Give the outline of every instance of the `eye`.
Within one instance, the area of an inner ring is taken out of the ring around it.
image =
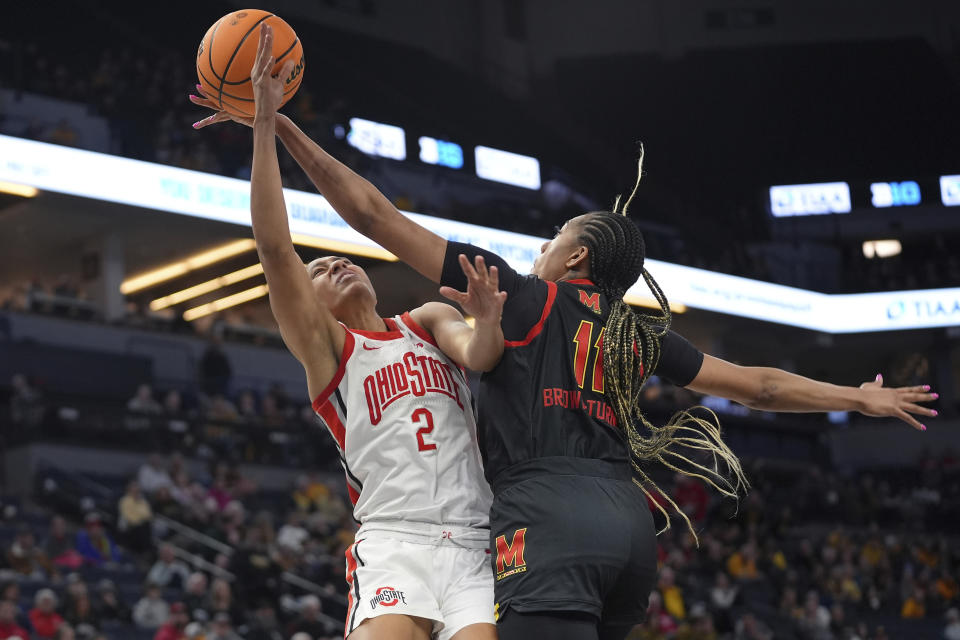
[[[554,226],[553,230],[554,232],[554,238],[562,233],[562,230],[560,226]]]

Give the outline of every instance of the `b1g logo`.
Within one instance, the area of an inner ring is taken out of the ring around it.
[[[394,606],[400,602],[406,603],[404,592],[398,591],[392,587],[388,586],[377,588],[376,595],[370,601],[371,609],[375,609],[378,604],[384,606],[390,607]]]
[[[496,580],[500,580],[512,575],[526,572],[527,568],[524,557],[526,528],[522,528],[515,531],[509,544],[508,544],[504,535],[498,536],[496,541],[497,558],[496,556],[497,571]]]

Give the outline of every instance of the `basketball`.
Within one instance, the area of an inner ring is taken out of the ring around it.
[[[276,61],[272,73],[277,74],[288,59],[296,62],[291,73],[284,81],[283,105],[296,93],[303,79],[304,59],[302,46],[294,30],[281,18],[269,12],[255,9],[245,9],[226,14],[209,28],[198,47],[196,62],[199,81],[207,95],[222,109],[234,115],[253,117],[255,110],[253,89],[250,74],[257,53],[260,25],[269,24],[273,30],[273,55]]]

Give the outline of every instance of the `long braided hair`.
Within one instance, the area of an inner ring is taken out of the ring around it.
[[[648,421],[637,406],[641,389],[658,364],[662,339],[669,329],[672,319],[668,302],[659,286],[644,266],[645,246],[641,232],[625,214],[637,190],[642,173],[643,151],[641,147],[637,179],[633,191],[621,209],[618,195],[611,212],[590,212],[581,223],[578,241],[588,248],[592,280],[605,296],[610,307],[603,340],[603,371],[607,398],[615,412],[617,423],[624,431],[629,447],[635,482],[666,517],[666,523],[661,532],[670,527],[670,516],[651,491],[659,493],[672,508],[683,517],[696,541],[697,536],[689,519],[670,497],[656,485],[643,468],[643,463],[654,460],[679,473],[699,478],[726,496],[735,498],[748,484],[738,459],[722,439],[720,426],[715,414],[707,408],[697,408],[712,417],[710,421],[686,410],[677,413],[661,428]],[[623,299],[627,291],[642,276],[660,308],[659,314],[635,312]],[[692,460],[688,455],[699,452],[709,458],[705,463]],[[685,455],[680,449],[693,450]]]

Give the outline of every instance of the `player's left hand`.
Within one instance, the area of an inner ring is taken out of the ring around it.
[[[866,382],[860,385],[864,407],[859,411],[865,415],[875,417],[895,417],[905,422],[920,431],[926,431],[926,426],[920,423],[912,414],[931,417],[937,417],[937,411],[917,404],[919,402],[929,402],[935,400],[939,397],[937,393],[930,392],[930,385],[925,385],[894,388],[883,388],[883,378],[879,373],[874,381]]]
[[[216,112],[211,115],[197,122],[192,125],[194,129],[200,129],[219,122],[232,121],[249,127],[253,127],[253,118],[234,115],[224,110],[220,110],[216,103],[209,97],[200,84],[196,84],[196,88],[199,95],[189,95],[189,99],[193,104],[211,109]]]
[[[461,292],[451,287],[444,286],[440,288],[441,295],[458,303],[465,312],[475,318],[478,323],[499,323],[502,315],[503,306],[507,297],[507,293],[499,290],[498,270],[496,266],[492,266],[488,269],[482,256],[477,255],[473,266],[465,255],[459,254],[459,260],[460,266],[467,278],[467,292]]]

